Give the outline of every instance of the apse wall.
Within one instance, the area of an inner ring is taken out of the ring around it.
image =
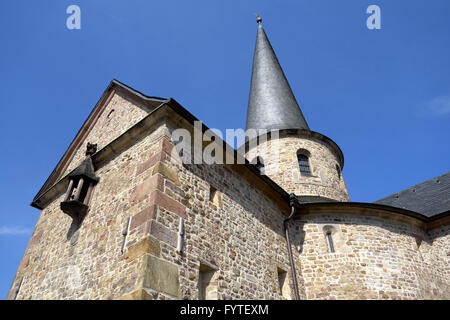
[[[449,255],[450,227],[441,227],[425,232],[419,220],[389,212],[372,212],[347,208],[345,212],[334,212],[310,213],[302,216],[295,223],[295,244],[301,263],[298,267],[303,283],[303,293],[306,299],[450,299],[450,263]],[[335,252],[331,252],[330,240]]]

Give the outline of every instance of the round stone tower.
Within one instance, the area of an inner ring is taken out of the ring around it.
[[[262,26],[262,21],[259,17],[253,65],[246,127],[247,133],[251,138],[245,143],[245,157],[260,168],[261,172],[269,177],[289,193],[293,193],[299,196],[299,200],[304,202],[333,200],[338,201],[350,201],[342,173],[344,161],[342,152],[336,143],[329,138],[321,134],[310,130],[269,41]]]

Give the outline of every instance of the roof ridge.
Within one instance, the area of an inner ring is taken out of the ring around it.
[[[450,177],[450,171],[440,175],[426,180],[421,182],[414,185],[401,190],[385,197],[375,201],[374,202],[380,201],[385,199],[388,198],[392,197],[392,196],[397,194],[397,195],[410,190],[433,180],[438,179],[444,176],[449,175]]]

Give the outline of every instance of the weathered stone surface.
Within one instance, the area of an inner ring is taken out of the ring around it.
[[[148,160],[138,165],[136,172],[136,175],[138,175],[150,168],[151,168],[158,162],[166,160],[168,158],[166,154],[161,151],[160,151],[155,154],[151,156]]]
[[[162,162],[157,162],[154,167],[152,171],[153,176],[157,173],[159,173],[174,183],[175,185],[180,186],[180,182],[178,178],[177,173]]]
[[[163,190],[163,182],[161,178],[161,176],[156,174],[148,178],[135,188],[130,198],[130,202],[134,203],[142,201],[150,196],[151,192],[152,192],[157,189],[161,191]]]
[[[150,254],[155,256],[159,256],[160,254],[160,245],[158,241],[154,238],[150,236],[148,236],[135,243],[128,248],[126,252],[126,262],[130,262],[139,257],[144,255],[145,254]]]
[[[153,205],[146,208],[138,213],[134,216],[132,218],[130,225],[130,230],[134,230],[137,227],[155,218],[157,211],[157,205]]]
[[[153,300],[153,299],[152,295],[148,293],[145,289],[138,289],[131,293],[125,295],[120,298],[120,300]]]
[[[28,246],[31,247],[39,243],[40,240],[43,234],[43,230],[34,233],[29,242]]]
[[[166,210],[176,214],[181,217],[185,218],[186,216],[185,210],[185,206],[168,196],[164,193],[158,190],[154,190],[156,191],[153,191],[150,197],[150,203],[151,205],[155,204],[158,205]]]
[[[27,267],[28,267],[30,259],[30,255],[27,255],[23,257],[19,265],[17,272],[19,274]]]
[[[425,231],[415,224],[412,218],[391,219],[390,214],[380,213],[376,216],[365,213],[353,214],[338,214],[330,212],[326,214],[311,214],[305,215],[295,222],[295,241],[298,245],[304,283],[306,299],[448,299],[450,291],[447,262],[442,263],[435,260],[437,256],[430,255],[431,241]],[[449,227],[439,232],[443,237],[430,234],[435,240],[432,245],[435,254],[442,248],[441,244],[449,240]],[[330,251],[329,241],[326,235],[331,229],[335,252]],[[418,245],[417,238],[426,239]],[[445,259],[444,254],[439,256]]]
[[[162,138],[160,141],[161,145],[161,149],[165,154],[170,155],[172,154],[172,151],[174,147],[174,144],[170,140],[166,138]]]
[[[173,247],[177,247],[177,233],[173,231],[159,223],[155,221],[151,221],[149,225],[149,234],[153,236],[159,240],[168,244]]]
[[[71,219],[61,211],[59,204],[63,199],[63,194],[56,198],[42,211],[36,226],[36,236],[26,250],[23,261],[22,272],[17,274],[12,284],[10,298],[16,296],[13,292],[23,275],[24,279],[16,299],[117,299],[139,287],[142,271],[142,261],[137,258],[129,262],[122,258],[121,248],[124,238],[123,232],[126,228],[128,218],[133,217],[129,226],[134,228],[127,236],[127,249],[148,235],[145,231],[146,223],[155,218],[157,208],[149,203],[149,197],[135,203],[130,200],[131,195],[137,186],[142,184],[148,178],[143,174],[137,177],[134,170],[152,154],[159,152],[161,138],[164,134],[164,126],[154,127],[153,133],[135,141],[133,146],[124,150],[109,162],[96,171],[101,181],[94,187],[87,216],[76,232],[78,240],[72,244]],[[158,299],[170,298],[163,293],[155,293]]]
[[[143,284],[144,288],[152,289],[156,291],[165,293],[173,297],[179,298],[180,287],[179,274],[177,265],[173,264],[150,255],[146,255],[144,264],[145,268],[144,280]]]

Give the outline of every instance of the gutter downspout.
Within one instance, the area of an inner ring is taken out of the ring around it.
[[[295,196],[294,194],[290,194],[290,202],[289,202],[291,209],[291,213],[289,217],[283,221],[284,228],[286,240],[288,248],[288,252],[289,256],[292,275],[293,283],[295,294],[295,296],[296,300],[300,300],[299,292],[296,273],[293,256],[292,253],[290,241],[288,224],[289,220],[291,220],[295,212]]]

